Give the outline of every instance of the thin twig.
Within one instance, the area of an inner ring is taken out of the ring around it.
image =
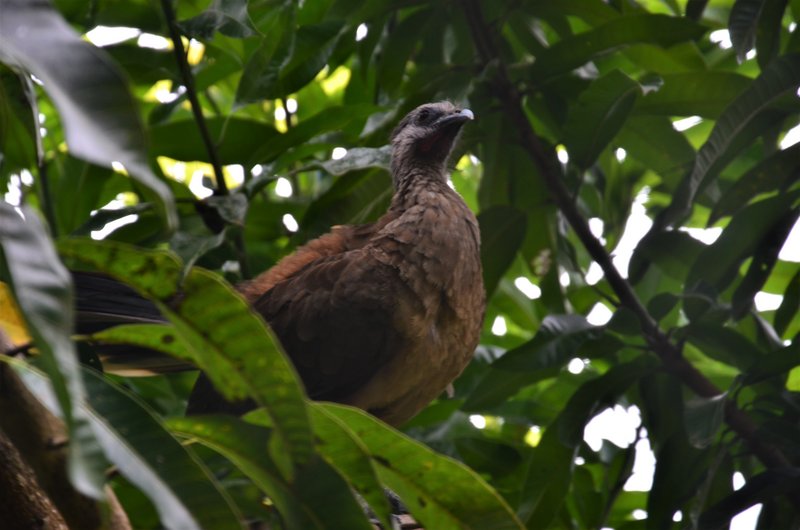
[[[492,31],[484,19],[479,3],[474,0],[463,0],[466,16],[478,54],[484,67],[493,64],[492,79],[497,98],[502,103],[505,112],[519,132],[520,141],[540,173],[556,204],[590,255],[601,267],[610,285],[619,298],[621,304],[630,310],[638,317],[643,335],[650,347],[661,359],[665,368],[679,379],[698,396],[707,398],[719,396],[723,392],[683,357],[680,350],[660,328],[638,298],[629,282],[619,273],[605,249],[590,231],[588,223],[575,206],[560,176],[555,158],[545,150],[524,111],[521,93],[511,81],[497,48],[494,44]],[[756,433],[757,427],[750,417],[728,399],[725,403],[725,421],[747,443],[752,451],[766,467],[790,467],[791,463],[778,447],[760,440]]]
[[[184,50],[180,32],[177,25],[176,16],[170,0],[161,0],[162,8],[173,45],[173,49],[181,74],[183,85],[185,86],[193,114],[215,175],[216,184],[215,195],[225,195],[229,193],[215,144],[211,137],[198,97],[194,82],[194,78],[187,57],[187,50]]]

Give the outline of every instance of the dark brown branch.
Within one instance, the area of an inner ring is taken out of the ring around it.
[[[181,74],[183,84],[186,90],[193,114],[214,172],[215,180],[217,185],[215,191],[215,195],[225,195],[229,193],[215,144],[210,134],[198,97],[187,55],[188,50],[184,50],[180,32],[177,25],[176,17],[171,0],[161,0],[162,8],[173,45],[173,49]]]
[[[64,424],[44,407],[25,386],[16,373],[7,363],[0,361],[0,439],[0,445],[11,445],[24,464],[20,469],[22,473],[28,470],[29,477],[16,485],[29,493],[33,491],[29,506],[18,506],[22,516],[34,509],[46,514],[51,505],[58,517],[52,516],[52,526],[41,526],[41,528],[57,528],[130,530],[130,523],[110,488],[106,488],[106,495],[109,501],[110,515],[93,499],[85,496],[74,488],[68,476],[68,436]],[[0,466],[9,469],[16,465],[13,455],[6,454],[4,446]],[[13,345],[0,328],[0,352],[12,350]],[[5,489],[16,487],[8,480],[1,480],[0,485],[0,498],[6,495]],[[0,514],[0,521],[6,522],[11,515],[7,512]],[[39,528],[38,525],[18,528]],[[12,506],[2,510],[15,510]]]
[[[493,40],[494,36],[483,16],[478,0],[463,0],[466,16],[481,63],[485,67],[492,63],[492,82],[496,98],[503,105],[504,111],[519,133],[520,142],[535,164],[556,204],[590,255],[601,267],[609,284],[617,295],[622,305],[632,311],[639,319],[642,332],[650,347],[661,359],[666,369],[677,377],[698,396],[708,398],[720,395],[722,391],[718,388],[683,357],[680,350],[660,328],[638,298],[629,282],[619,273],[605,249],[590,231],[588,223],[579,212],[563,182],[553,156],[546,152],[525,113],[521,93],[511,81]],[[756,424],[731,401],[727,400],[725,406],[725,421],[747,444],[766,467],[782,467],[791,466],[790,462],[778,448],[758,439]]]

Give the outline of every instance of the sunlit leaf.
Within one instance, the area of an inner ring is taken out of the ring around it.
[[[102,243],[86,240],[70,240],[61,245],[60,252],[76,264],[90,265],[129,284],[145,297],[155,302],[164,315],[174,325],[162,334],[161,341],[167,347],[180,338],[184,353],[210,376],[216,387],[228,400],[251,398],[269,410],[290,466],[302,464],[312,453],[311,431],[298,377],[262,320],[250,311],[243,299],[217,275],[201,269],[192,269],[182,283],[178,284],[182,269],[173,255],[165,252],[149,251],[120,244]],[[180,304],[170,305],[170,301],[178,292],[180,286]],[[130,342],[136,344],[139,334],[130,333]]]
[[[323,404],[325,411],[342,420],[360,439],[372,454],[379,477],[391,489],[397,493],[417,520],[427,528],[447,530],[480,528],[507,529],[522,529],[522,525],[502,498],[487,485],[478,475],[462,464],[451,459],[437,454],[423,445],[391,429],[362,411],[337,405]]]
[[[142,184],[147,198],[155,202],[168,230],[174,229],[177,223],[172,196],[167,186],[153,174],[148,164],[146,140],[135,102],[128,88],[124,75],[105,53],[80,38],[49,4],[7,0],[3,6],[3,15],[0,19],[0,59],[36,76],[40,80],[58,108],[70,152],[76,156],[100,165],[110,166],[112,162],[120,162],[135,180]]]

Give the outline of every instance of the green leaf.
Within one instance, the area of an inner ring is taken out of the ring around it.
[[[796,341],[790,345],[772,352],[759,358],[744,372],[743,385],[750,385],[758,383],[768,378],[778,376],[783,377],[794,368],[800,365],[800,342]]]
[[[74,321],[73,293],[69,273],[62,264],[36,212],[24,206],[19,213],[7,203],[0,200],[0,271],[7,274],[16,301],[36,346],[41,353],[44,367],[52,383],[55,395],[70,437],[75,443],[70,444],[68,465],[70,478],[74,486],[85,495],[98,499],[103,497],[103,462],[97,458],[100,448],[89,426],[89,419],[85,410],[78,408],[86,393],[80,372],[76,350],[70,338]]]
[[[292,40],[288,48],[288,56],[273,57],[266,65],[251,64],[242,76],[237,101],[244,102],[256,99],[272,99],[284,97],[298,90],[311,81],[324,68],[334,49],[339,38],[343,33],[344,23],[336,20],[329,20],[318,24],[302,26],[290,36]]]
[[[778,151],[772,155],[762,159],[757,164],[735,180],[732,186],[725,191],[722,196],[716,203],[709,216],[708,225],[710,226],[726,215],[732,215],[736,213],[754,198],[761,194],[779,190],[783,191],[788,189],[800,179],[800,142],[786,149]]]
[[[127,326],[113,333],[129,332],[128,342],[137,344],[137,340],[146,341],[157,335],[163,346],[151,345],[156,349],[169,348],[174,354],[173,345],[180,341],[181,352],[188,356],[210,377],[216,389],[230,400],[253,398],[258,405],[267,407],[285,455],[277,462],[287,471],[309,459],[313,451],[311,429],[298,376],[261,318],[252,312],[242,298],[216,274],[200,269],[192,269],[180,286],[180,303],[170,303],[178,292],[178,279],[182,273],[182,268],[173,255],[162,251],[150,251],[118,243],[83,240],[69,240],[60,246],[61,254],[76,263],[91,266],[132,286],[143,296],[155,302],[172,327],[163,326],[160,335],[154,331],[146,334],[140,339],[135,326]]]
[[[800,207],[793,210],[787,211],[762,237],[755,250],[745,276],[736,288],[732,298],[732,314],[734,318],[741,318],[753,307],[755,294],[761,291],[772,272],[778,260],[779,255],[791,231],[800,217]]]
[[[333,404],[317,404],[327,412],[343,421],[361,440],[371,453],[379,476],[384,484],[399,495],[413,516],[426,528],[434,528],[438,530],[475,529],[523,529],[522,525],[502,498],[477,474],[459,462],[437,454],[427,447],[394,430],[360,410]]]
[[[658,364],[656,359],[648,355],[642,355],[630,362],[614,366],[601,376],[586,382],[573,394],[554,422],[546,428],[541,440],[533,453],[522,491],[523,503],[517,511],[529,528],[547,528],[559,512],[569,488],[575,453],[582,441],[585,426],[597,410],[598,405],[612,402],[638,380],[654,371]]]
[[[510,206],[493,206],[481,212],[478,217],[481,239],[481,259],[483,267],[483,278],[487,296],[491,296],[503,276],[515,258],[525,237],[526,217],[523,213]]]
[[[593,164],[603,149],[607,146],[624,124],[641,90],[637,82],[617,70],[613,71],[596,80],[579,96],[576,104],[571,107],[564,130],[564,141],[572,161],[581,169],[585,169]]]
[[[758,20],[758,27],[756,31],[756,40],[755,44],[757,52],[757,58],[759,66],[763,69],[780,53],[783,15],[789,0],[766,0]]]
[[[702,449],[708,447],[715,439],[717,433],[723,422],[725,406],[727,401],[727,394],[725,393],[709,398],[695,397],[685,403],[684,416],[686,429],[690,443],[695,447]]]
[[[659,174],[668,190],[676,188],[680,179],[691,166],[697,153],[684,135],[674,129],[670,120],[665,117],[649,116],[641,116],[634,114],[627,121],[620,131],[615,141],[626,150],[627,154]]]
[[[315,435],[319,440],[318,451],[347,481],[350,485],[360,493],[371,509],[386,528],[392,527],[389,519],[391,511],[389,504],[376,474],[368,449],[348,427],[344,422],[320,405],[312,403],[309,408]]]
[[[667,231],[648,234],[639,244],[634,252],[629,267],[629,274],[635,283],[641,278],[651,262],[670,277],[680,281],[684,281],[692,263],[699,263],[699,257],[707,246],[683,231]]]
[[[214,32],[218,31],[224,35],[236,38],[244,38],[254,35],[256,31],[249,17],[247,6],[247,0],[213,0],[207,9],[201,14],[179,24],[187,36],[204,40],[210,40],[213,36]]]
[[[712,182],[720,168],[718,163],[729,155],[728,150],[735,144],[735,140],[779,97],[797,88],[800,83],[800,54],[784,55],[773,62],[721,115],[710,135],[698,153],[693,170],[685,179],[669,207],[664,222],[670,223],[684,215],[691,207],[697,194],[704,189]]]
[[[678,73],[660,76],[663,83],[659,88],[644,95],[637,103],[635,108],[636,114],[651,114],[673,116],[690,116],[695,115],[715,119],[720,116],[728,105],[750,86],[752,80],[746,76],[733,72],[714,71],[702,72],[695,72]]]
[[[758,20],[766,0],[736,0],[731,10],[728,25],[731,41],[736,52],[738,61],[743,62],[747,53],[755,44],[756,33],[758,26]]]
[[[3,15],[0,19],[0,59],[39,78],[58,109],[69,149],[73,155],[99,165],[110,166],[112,162],[120,162],[133,178],[143,186],[146,196],[155,203],[168,231],[173,230],[178,224],[171,193],[168,188],[151,170],[148,164],[145,136],[136,105],[127,86],[124,76],[104,52],[81,39],[49,4],[42,2],[32,3],[22,0],[6,0],[3,6]]]
[[[378,79],[380,86],[391,94],[395,94],[402,85],[402,81],[406,70],[406,66],[414,51],[419,45],[420,35],[424,35],[435,21],[435,12],[431,9],[421,9],[406,17],[394,28],[385,42],[378,65]]]
[[[652,14],[636,14],[620,16],[591,30],[564,39],[554,44],[538,57],[531,70],[531,78],[538,83],[543,83],[551,78],[568,72],[602,55],[624,46],[639,43],[649,43],[669,46],[684,41],[697,39],[706,31],[705,27],[686,19]]]
[[[523,387],[545,378],[554,376],[569,360],[575,357],[577,349],[586,341],[592,338],[597,338],[601,330],[587,322],[584,316],[577,315],[548,315],[542,322],[534,338],[519,347],[509,351],[493,363],[463,405],[463,410],[478,410],[498,405]]]
[[[731,328],[705,324],[694,324],[688,328],[688,341],[696,346],[706,355],[720,362],[745,370],[756,363],[764,354],[745,337]]]
[[[163,524],[169,528],[202,529],[241,529],[241,516],[206,468],[173,437],[168,433],[152,411],[121,387],[105,379],[103,375],[91,369],[83,369],[82,373],[88,390],[87,400],[78,405],[91,422],[91,428],[109,461],[115,465],[119,472],[149,497],[160,514]],[[20,374],[28,387],[53,411],[55,403],[48,380],[42,373],[23,363],[15,362],[14,366],[21,368]]]
[[[266,143],[274,142],[282,137],[270,124],[248,119],[235,117],[227,118],[207,118],[206,122],[212,139],[216,147],[221,164],[243,164],[247,168],[252,166],[249,162],[253,154]],[[187,119],[156,125],[150,129],[154,147],[153,154],[157,156],[166,156],[177,160],[210,162],[207,151],[204,147],[195,121]]]
[[[390,148],[387,146],[379,148],[367,148],[359,147],[348,150],[345,156],[339,159],[333,159],[320,162],[313,162],[311,167],[320,167],[332,175],[336,176],[340,176],[348,172],[371,168],[381,168],[388,171],[390,166]]]
[[[794,192],[776,196],[751,204],[734,217],[716,241],[702,249],[694,262],[686,278],[685,286],[687,291],[693,289],[700,281],[713,286],[720,292],[734,281],[744,260],[753,255],[765,237],[778,226],[786,224],[786,217],[797,205],[800,195],[800,189]]]
[[[798,270],[790,281],[783,295],[783,299],[775,314],[773,323],[775,330],[779,335],[783,335],[797,314],[800,307],[800,270]]]
[[[269,141],[261,148],[252,153],[249,159],[250,164],[271,162],[292,148],[305,143],[317,136],[330,131],[340,130],[355,120],[364,119],[374,112],[375,107],[369,104],[358,104],[349,106],[336,106],[327,108],[300,122],[285,134],[277,136]],[[260,143],[264,143],[262,138]]]
[[[366,530],[370,528],[362,510],[351,494],[347,485],[325,461],[316,456],[299,469],[293,481],[287,482],[276,465],[270,458],[268,450],[271,434],[271,430],[228,416],[207,416],[188,418],[173,418],[169,423],[171,430],[181,436],[206,446],[225,457],[240,471],[254,482],[256,486],[267,494],[290,530],[337,530],[343,528]]]

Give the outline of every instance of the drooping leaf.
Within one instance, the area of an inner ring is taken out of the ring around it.
[[[594,81],[578,98],[577,102],[571,109],[565,125],[564,139],[571,161],[575,162],[579,168],[586,169],[596,160],[600,153],[610,142],[624,124],[641,90],[636,82],[618,70],[613,71]]]
[[[636,114],[652,114],[672,116],[690,116],[694,115],[714,119],[720,116],[727,106],[749,86],[752,80],[738,73],[716,71],[694,72],[678,73],[661,76],[663,84],[657,89],[646,94],[637,102],[635,109]]]
[[[641,378],[653,372],[658,363],[653,357],[642,355],[633,361],[615,366],[601,376],[586,382],[574,393],[556,419],[546,430],[532,457],[531,466],[528,470],[522,492],[523,503],[518,512],[529,528],[547,528],[563,505],[569,487],[575,452],[582,440],[584,428],[600,404],[607,402],[626,391],[628,387]]]
[[[728,25],[731,40],[737,55],[738,62],[743,62],[748,51],[754,47],[759,17],[767,0],[736,0],[731,9]]]
[[[277,508],[289,530],[336,530],[342,528],[369,529],[364,513],[349,491],[347,485],[318,455],[300,468],[293,481],[287,482],[274,462],[270,459],[268,449],[271,434],[269,429],[227,416],[208,416],[202,417],[172,419],[169,423],[171,430],[181,436],[206,446],[228,459],[232,464],[266,493]]]
[[[525,237],[526,216],[511,206],[495,206],[481,212],[478,218],[481,237],[481,258],[483,269],[484,286],[489,297],[496,289],[498,283],[514,259]]]
[[[738,178],[716,203],[709,217],[708,226],[712,225],[726,215],[733,215],[754,198],[763,193],[767,193],[777,190],[785,190],[790,188],[794,182],[800,181],[800,144],[796,144],[786,149],[781,150],[762,160],[752,168]]]
[[[710,135],[699,151],[692,172],[688,175],[673,199],[663,222],[668,224],[682,217],[691,207],[697,194],[708,186],[719,170],[718,162],[728,156],[728,149],[734,144],[737,137],[745,132],[748,126],[752,124],[773,101],[791,90],[795,90],[800,83],[800,54],[789,54],[774,61],[762,73],[721,115]]]
[[[22,313],[26,326],[43,358],[43,365],[52,383],[55,396],[70,437],[75,441],[70,447],[68,461],[70,478],[74,486],[85,495],[98,499],[103,497],[103,462],[97,458],[100,448],[89,426],[89,416],[79,406],[86,394],[74,345],[70,338],[72,332],[74,315],[72,286],[69,274],[59,259],[45,229],[35,211],[27,207],[21,208],[19,213],[7,203],[0,201],[0,271],[7,272],[14,298]]]
[[[217,153],[222,164],[245,164],[247,168],[252,167],[249,161],[255,151],[279,139],[280,135],[270,124],[242,118],[207,118],[207,123],[210,134],[217,149]],[[153,141],[155,155],[164,156],[183,161],[197,161],[210,162],[207,151],[204,147],[196,123],[192,120],[178,120],[154,126],[150,129]]]
[[[788,4],[788,0],[766,0],[759,17],[755,45],[757,53],[757,58],[759,66],[763,69],[780,53],[780,45],[784,12]]]
[[[313,79],[325,66],[344,28],[342,21],[330,20],[318,24],[302,26],[289,36],[293,40],[287,50],[289,55],[273,58],[261,68],[253,67],[246,71],[242,78],[240,92],[237,96],[238,100],[243,102],[255,99],[273,99],[287,96],[297,91]]]
[[[699,253],[686,278],[686,289],[690,290],[701,281],[713,286],[719,291],[723,290],[734,280],[743,261],[752,255],[766,236],[779,225],[786,223],[786,216],[795,208],[800,197],[800,189],[794,192],[776,196],[751,204],[734,217],[717,240],[713,244],[706,247]]]
[[[476,410],[497,405],[524,386],[553,375],[575,356],[577,348],[588,339],[597,337],[601,333],[600,329],[588,323],[584,317],[579,315],[549,315],[542,322],[534,338],[521,346],[506,353],[494,363],[471,393],[463,406],[464,410]]]
[[[750,263],[744,277],[735,290],[732,300],[732,313],[735,319],[743,316],[750,310],[754,303],[754,297],[763,287],[776,264],[780,253],[791,231],[800,217],[800,207],[788,211],[763,235],[754,252],[753,258]]]
[[[201,269],[192,269],[182,283],[177,283],[183,269],[171,253],[141,249],[122,244],[107,242],[101,243],[88,240],[68,240],[61,245],[60,252],[74,263],[91,266],[132,286],[143,296],[155,302],[165,317],[174,325],[163,330],[160,339],[166,347],[180,339],[184,351],[211,379],[217,389],[229,400],[251,398],[270,412],[282,446],[278,462],[287,472],[306,461],[313,452],[311,430],[298,377],[263,321],[250,311],[245,301],[217,275]],[[170,302],[180,292],[180,303],[170,306]],[[139,335],[132,333],[129,340],[135,345]]]
[[[360,410],[333,404],[318,404],[327,412],[343,421],[358,437],[371,453],[379,476],[384,484],[399,495],[413,516],[425,527],[443,530],[490,528],[499,530],[524,528],[503,499],[474,472],[462,464],[451,459],[437,454],[425,446],[388,427]]]
[[[537,58],[531,70],[531,78],[537,82],[542,83],[557,75],[566,73],[602,55],[623,46],[639,43],[651,43],[667,46],[698,38],[706,31],[704,27],[690,20],[662,15],[646,14],[634,14],[618,17],[593,29],[558,42]]]
[[[783,295],[783,299],[774,316],[774,328],[779,335],[783,335],[793,320],[797,316],[800,306],[800,270],[798,270],[790,281]]]
[[[172,195],[166,185],[154,175],[148,164],[145,136],[135,103],[127,86],[124,76],[104,52],[80,38],[48,3],[19,0],[8,0],[3,3],[3,15],[0,19],[0,59],[39,78],[58,109],[69,149],[73,155],[103,166],[110,166],[112,162],[121,162],[131,176],[142,185],[148,199],[155,203],[168,231],[173,230],[177,224]]]
[[[710,398],[695,397],[685,403],[684,418],[689,441],[693,446],[702,449],[708,447],[714,440],[723,421],[726,400],[728,394],[724,393]]]

